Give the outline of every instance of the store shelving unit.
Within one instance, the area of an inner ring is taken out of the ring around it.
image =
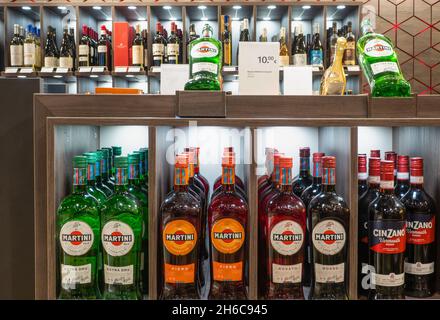
[[[35,154],[35,205],[36,277],[35,292],[38,299],[56,299],[56,258],[54,238],[55,212],[60,200],[67,192],[71,155],[98,147],[105,136],[96,133],[105,128],[124,126],[143,127],[148,137],[149,157],[149,250],[150,282],[149,299],[156,299],[158,292],[157,275],[161,267],[157,265],[157,252],[158,240],[157,229],[159,205],[171,186],[172,165],[167,162],[165,155],[185,145],[170,133],[173,128],[187,133],[196,122],[201,134],[196,134],[187,143],[200,144],[202,152],[202,172],[211,179],[220,173],[218,165],[208,164],[213,155],[202,150],[220,148],[227,143],[232,143],[238,134],[241,143],[239,171],[246,181],[250,209],[249,220],[249,269],[248,290],[250,299],[257,299],[258,270],[257,211],[257,180],[262,171],[262,154],[264,146],[276,145],[297,159],[298,145],[310,145],[313,151],[320,150],[337,157],[337,188],[350,206],[349,259],[349,299],[357,299],[357,153],[376,144],[400,153],[423,156],[426,160],[427,189],[439,203],[440,195],[436,187],[440,182],[438,158],[440,154],[440,111],[435,106],[440,102],[440,96],[400,98],[370,98],[366,95],[337,97],[301,96],[233,96],[214,93],[199,93],[201,101],[196,106],[188,105],[192,97],[180,92],[177,96],[171,95],[130,96],[118,95],[36,95],[35,100],[34,136]],[[222,142],[215,137],[224,136],[223,130],[232,130],[232,138]],[[387,128],[381,140],[368,139],[368,132],[381,136],[382,128]],[[400,109],[416,111],[412,117],[404,118]],[[387,113],[376,114],[375,107],[384,105]],[[298,137],[298,141],[292,141],[291,136]],[[205,136],[213,137],[208,142]],[[436,261],[440,264],[440,254]],[[436,281],[440,285],[440,275]],[[65,135],[67,129],[71,134]]]

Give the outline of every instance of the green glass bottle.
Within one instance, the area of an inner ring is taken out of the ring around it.
[[[141,149],[139,150],[141,151],[136,151],[132,152],[135,154],[139,154],[139,181],[140,187],[144,193],[148,194],[147,184],[145,183],[146,175],[146,163],[145,165],[146,157],[146,151]]]
[[[87,191],[86,181],[87,171],[87,158],[84,156],[75,156],[73,159],[73,190],[72,194],[63,199],[57,210],[57,240],[60,273],[59,277],[60,283],[59,299],[95,299],[100,297],[98,286],[98,266],[100,231],[100,213],[97,201]]]
[[[110,179],[115,185],[115,168],[114,161],[115,157],[123,155],[122,154],[122,148],[119,146],[113,146],[111,147],[112,151],[112,167],[110,175]]]
[[[185,85],[184,90],[204,90],[217,91],[221,90],[220,74],[222,67],[222,46],[221,42],[213,38],[212,37],[213,30],[209,24],[205,24],[202,33],[202,37],[193,41],[189,45],[190,80]]]
[[[404,78],[395,52],[391,40],[387,37],[383,35],[375,33],[369,19],[364,19],[361,26],[363,36],[357,41],[357,52],[358,60],[364,74],[367,79],[371,89],[371,95],[375,97],[407,97],[411,95],[411,86]]]
[[[142,154],[138,153],[128,154],[128,163],[129,167],[128,172],[128,192],[137,198],[140,202],[143,216],[143,222],[142,243],[141,250],[140,273],[140,287],[142,294],[148,294],[148,224],[148,195],[142,190],[139,178],[140,159]]]
[[[114,189],[114,182],[110,180],[110,176],[112,171],[112,149],[110,148],[100,148],[103,153],[102,171],[102,175],[101,173],[103,184],[104,184],[112,190],[113,193]]]
[[[96,186],[99,190],[103,191],[106,196],[107,197],[112,196],[113,192],[107,185],[103,183],[103,181],[102,177],[104,160],[103,151],[99,150],[95,151],[97,159],[95,174]]]
[[[99,205],[102,205],[107,199],[107,197],[103,191],[98,189],[96,185],[95,175],[96,177],[97,156],[95,152],[89,152],[83,154],[87,159],[87,192],[91,195],[98,201]]]
[[[102,219],[101,238],[104,254],[103,253],[104,275],[104,284],[103,299],[140,299],[139,282],[139,273],[142,227],[143,219],[141,206],[139,201],[132,195],[128,191],[128,157],[116,156],[114,161],[116,182],[115,188],[115,192],[103,205],[101,211]]]
[[[148,189],[148,153],[148,148],[141,148],[140,151],[144,151],[145,160],[144,163],[144,175],[142,180],[141,178],[141,185],[142,183],[145,187],[148,192]]]

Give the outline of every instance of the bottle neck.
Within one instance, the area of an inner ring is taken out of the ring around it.
[[[314,161],[313,164],[313,183],[316,184],[317,184],[322,182],[322,166],[320,161]]]
[[[322,187],[324,192],[335,192],[336,188],[336,169],[334,168],[323,168],[322,179]]]
[[[310,175],[310,158],[308,157],[300,157],[300,176],[302,177],[306,177]]]
[[[108,173],[109,169],[108,164],[108,159],[104,158],[101,161],[101,176],[104,181],[108,179]]]
[[[411,175],[410,178],[410,185],[412,189],[418,189],[423,190],[424,178],[423,176],[415,176]]]
[[[126,167],[119,167],[115,169],[115,191],[117,192],[121,192],[126,191],[128,182],[128,168]]]
[[[394,180],[386,180],[382,178],[380,182],[380,193],[387,195],[395,194],[394,193],[394,189],[395,185],[394,184]]]
[[[88,168],[73,168],[73,192],[76,193],[80,193],[85,191],[86,189],[87,169]]]
[[[128,178],[129,184],[133,184],[137,185],[139,181],[139,164],[135,164],[131,163],[133,164],[129,164],[128,171]]]
[[[281,192],[291,192],[293,187],[292,186],[292,168],[287,167],[280,167],[279,170],[279,178],[278,182],[279,186]]]
[[[96,169],[96,164],[88,164],[87,167],[87,184],[90,185],[95,185]]]
[[[186,168],[175,167],[174,176],[174,187],[176,191],[182,191],[187,190],[189,182],[189,173],[188,175],[189,170],[186,166]]]
[[[235,168],[233,167],[222,166],[222,178],[221,182],[225,189],[231,189],[234,187],[235,183]]]

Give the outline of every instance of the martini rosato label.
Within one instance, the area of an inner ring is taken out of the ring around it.
[[[211,237],[212,243],[216,250],[222,253],[227,254],[232,254],[236,252],[243,246],[245,239],[245,233],[243,225],[238,221],[234,219],[230,218],[224,218],[216,221],[212,227],[211,233]]]
[[[407,224],[406,222],[407,230],[407,244],[423,245],[433,243],[435,239],[435,216],[433,215],[408,213],[407,216]]]
[[[131,250],[133,246],[135,241],[135,237],[132,228],[127,224],[123,222],[119,221],[108,221],[104,226],[102,230],[102,244],[105,252],[111,256],[122,256],[128,254]]]
[[[327,255],[334,255],[340,252],[344,247],[346,243],[346,232],[344,226],[340,222],[331,219],[327,219],[317,223],[312,232],[312,239],[313,245],[316,250],[322,254]]]
[[[375,220],[373,221],[369,221],[369,245],[370,249],[377,253],[386,254],[395,254],[404,253],[406,246],[406,232],[405,228],[406,222],[401,220]]]
[[[284,220],[279,222],[273,226],[271,231],[270,238],[271,244],[275,251],[282,255],[289,256],[295,254],[302,248],[304,241],[304,231],[302,227],[296,222],[292,220]]]
[[[174,220],[167,223],[163,231],[163,242],[165,247],[172,255],[183,256],[189,254],[193,250],[197,243],[197,233],[196,229],[192,223],[188,221],[184,220]]]
[[[82,221],[69,221],[63,225],[60,231],[59,238],[61,246],[64,252],[69,255],[74,256],[81,256],[86,254],[90,250],[93,245],[94,238],[94,234],[92,228],[86,223]]]
[[[372,39],[367,42],[365,46],[364,51],[367,56],[374,57],[386,57],[394,54],[394,51],[391,45],[387,42],[381,39]]]

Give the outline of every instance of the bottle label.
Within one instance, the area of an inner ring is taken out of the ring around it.
[[[410,183],[413,184],[419,184],[419,185],[424,183],[424,177],[422,176],[410,176]]]
[[[245,239],[245,233],[243,225],[238,221],[234,219],[230,218],[225,218],[216,221],[212,227],[211,234],[211,239],[212,243],[216,250],[222,253],[227,254],[232,254],[236,252],[243,246]]]
[[[158,43],[153,43],[152,50],[153,52],[153,56],[163,56],[164,54],[164,44]]]
[[[190,53],[192,58],[208,58],[215,57],[219,55],[219,51],[216,45],[208,41],[202,41],[192,46],[191,51]]]
[[[271,231],[270,238],[271,244],[275,251],[282,255],[290,256],[297,253],[303,246],[304,240],[304,231],[302,227],[296,222],[292,220],[284,220],[274,225]]]
[[[11,66],[22,66],[23,64],[23,45],[11,45],[10,48],[11,62]]]
[[[317,223],[312,232],[312,239],[313,245],[316,250],[322,254],[327,255],[334,255],[340,252],[344,248],[346,241],[346,232],[344,226],[339,222],[331,219],[327,219]]]
[[[315,264],[315,281],[318,283],[340,283],[344,282],[345,268],[345,263],[342,263],[334,265],[327,265],[316,263]]]
[[[133,231],[131,227],[127,224],[123,222],[119,221],[108,221],[102,229],[102,244],[105,252],[111,256],[115,257],[124,256],[130,252],[134,245],[135,239]]]
[[[323,55],[322,50],[311,50],[310,54],[311,56],[311,64],[314,65],[323,65]]]
[[[98,53],[107,53],[107,46],[105,45],[99,45],[97,49]]]
[[[367,180],[368,176],[369,175],[365,172],[359,172],[358,175],[358,180]]]
[[[79,60],[77,61],[82,62],[87,62],[88,63],[89,62],[88,57],[89,56],[79,56]]]
[[[385,180],[381,180],[380,183],[380,188],[383,189],[394,189],[394,180],[388,180],[390,181]]]
[[[74,186],[79,185],[84,185],[86,184],[87,170],[84,168],[74,168],[73,171],[73,184]]]
[[[371,184],[380,184],[380,176],[369,176],[368,179],[368,183]]]
[[[343,60],[345,65],[354,65],[355,63],[355,42],[353,41],[349,41],[351,42],[347,42],[346,48],[344,51],[344,55]]]
[[[68,56],[70,57],[60,57],[59,63],[60,61],[60,67],[63,68],[73,69],[73,61],[72,57]]]
[[[313,165],[313,176],[316,177],[322,177],[322,169],[321,162],[314,162]]]
[[[406,246],[406,235],[405,228],[406,222],[401,220],[376,220],[368,222],[369,226],[369,244],[370,250],[374,250],[372,251],[383,254],[393,254],[404,253]]]
[[[409,180],[409,173],[407,172],[397,172],[397,179],[400,180]]]
[[[67,265],[61,264],[61,284],[64,286],[68,286],[82,284],[88,284],[92,282],[92,274],[91,270],[92,268],[91,264],[89,264],[78,266]]]
[[[208,72],[214,74],[216,77],[218,73],[218,65],[214,63],[208,62],[197,62],[192,64],[192,73],[195,74],[199,72]]]
[[[375,75],[386,72],[400,73],[399,68],[396,62],[386,61],[388,62],[379,62],[371,64],[371,67],[373,75]]]
[[[143,63],[143,51],[144,53],[143,45],[133,45],[132,48],[132,63],[135,65],[142,65]]]
[[[115,184],[118,185],[126,185],[128,182],[127,168],[116,168],[115,173]]]
[[[434,262],[428,263],[423,263],[419,262],[415,263],[410,263],[406,261],[404,266],[405,270],[405,273],[416,275],[426,275],[433,274],[435,270],[435,267]]]
[[[335,168],[323,168],[322,184],[329,185],[335,185],[336,183],[336,179]]]
[[[424,245],[432,243],[435,241],[435,215],[422,214],[412,213],[407,213],[407,219],[406,226],[407,238],[406,240],[408,244],[420,245]]]
[[[82,56],[80,55],[84,56],[88,56],[89,54],[89,49],[88,45],[79,45],[79,55]]]
[[[196,229],[194,225],[188,221],[184,220],[174,220],[167,223],[164,228],[162,237],[165,248],[173,255],[179,256],[183,256],[191,253],[196,246],[198,238]]]
[[[180,283],[180,284],[184,283],[186,284],[195,282],[195,263],[184,265],[174,265],[165,263],[164,274],[165,272],[165,282],[168,283]]]
[[[179,44],[173,43],[169,43],[167,46],[167,52],[168,56],[178,56],[179,54]]]
[[[391,45],[387,42],[381,39],[370,39],[365,45],[364,51],[367,56],[374,57],[385,57],[390,56],[394,54],[394,51]]]
[[[289,57],[288,55],[286,56],[279,56],[279,65],[282,66],[289,66]]]
[[[374,272],[371,275],[371,281],[373,285],[388,287],[393,287],[400,286],[404,285],[404,273],[398,274],[393,273],[387,274],[378,274]]]
[[[104,280],[106,284],[113,285],[132,285],[134,282],[134,265],[122,266],[111,266],[104,264]]]
[[[58,58],[56,57],[45,57],[44,61],[44,65],[45,67],[54,68],[58,67]]]
[[[302,262],[294,265],[284,265],[273,263],[272,266],[272,282],[281,284],[284,283],[301,283],[302,279]]]
[[[296,66],[303,66],[307,65],[307,54],[295,54],[293,57],[293,64]]]
[[[92,248],[94,240],[94,234],[92,229],[87,223],[80,221],[70,221],[64,224],[60,230],[59,239],[62,248],[65,253],[72,256],[81,256],[86,254]]]
[[[243,262],[229,263],[223,263],[215,261],[213,261],[213,277],[215,281],[240,281],[242,280],[243,270]]]
[[[24,65],[34,65],[35,63],[36,52],[36,48],[34,43],[25,43],[24,46]]]

